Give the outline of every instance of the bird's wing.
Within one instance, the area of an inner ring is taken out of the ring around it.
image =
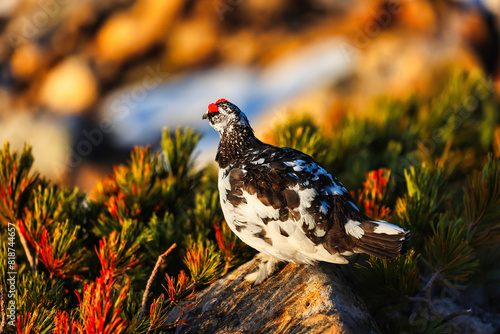
[[[272,239],[273,232],[288,238],[288,243],[296,243],[298,247],[304,247],[313,252],[318,245],[322,245],[331,254],[350,252],[355,246],[355,240],[346,233],[345,225],[349,219],[360,221],[368,219],[357,208],[351,196],[339,181],[332,176],[321,166],[310,157],[298,151],[271,147],[245,161],[239,163],[229,170],[226,192],[228,202],[241,210],[246,210],[240,214],[245,217],[252,216],[252,220],[261,220],[267,238]]]

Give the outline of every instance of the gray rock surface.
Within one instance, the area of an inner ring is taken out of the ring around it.
[[[186,316],[187,325],[178,327],[176,333],[322,333],[379,333],[377,326],[361,300],[353,292],[348,283],[335,265],[323,263],[314,266],[289,264],[282,265],[276,273],[260,285],[253,287],[243,279],[246,275],[258,269],[259,259],[254,259],[217,281],[197,295],[195,307]]]

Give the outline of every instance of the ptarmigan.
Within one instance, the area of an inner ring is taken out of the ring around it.
[[[237,106],[223,99],[208,105],[208,111],[203,115],[203,119],[208,119],[211,126],[219,132],[221,138],[216,158],[219,168],[218,185],[222,209],[227,223],[234,233],[244,242],[264,254],[263,258],[266,263],[257,271],[247,276],[246,280],[258,285],[274,272],[278,261],[309,264],[321,261],[336,263],[348,263],[347,257],[356,253],[366,253],[383,259],[394,260],[402,251],[403,246],[409,238],[409,231],[384,221],[373,220],[360,212],[349,193],[342,184],[311,157],[294,149],[277,147],[263,143],[256,138],[247,118]]]

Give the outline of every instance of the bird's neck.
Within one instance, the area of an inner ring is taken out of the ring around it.
[[[255,137],[252,127],[237,124],[227,128],[224,132],[220,133],[221,139],[218,148],[217,154],[215,159],[218,163],[220,168],[226,168],[230,163],[242,159],[250,150],[260,147],[258,146],[265,145]]]

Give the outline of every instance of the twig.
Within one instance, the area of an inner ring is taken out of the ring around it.
[[[420,302],[427,304],[431,312],[436,315],[432,302],[431,292],[433,284],[439,275],[442,270],[438,270],[431,276],[428,282],[424,288],[424,297],[407,297],[409,301]],[[444,325],[446,323],[450,321],[456,317],[464,315],[469,315],[473,313],[472,309],[465,309],[448,314],[439,324],[438,326]]]
[[[441,271],[442,270],[437,270],[429,280],[427,284],[424,288],[425,297],[430,301],[431,299],[431,292],[432,286],[434,282],[439,275]]]
[[[436,279],[439,275],[441,271],[442,270],[437,270],[431,277],[428,282],[426,286],[424,287],[424,291],[425,297],[428,301],[428,305],[430,309],[434,314],[435,312],[434,307],[432,304],[432,300],[431,293],[432,287]]]
[[[35,273],[37,269],[37,258],[34,258],[29,248],[28,242],[27,241],[21,233],[20,234],[18,229],[17,231],[18,233],[19,239],[22,245],[31,268],[32,268],[32,272]],[[16,228],[17,230],[17,225]]]
[[[2,285],[0,285],[0,304],[2,320],[0,326],[0,334],[4,332],[7,321],[6,316],[5,302],[4,289]]]
[[[450,314],[445,317],[439,324],[439,326],[440,326],[446,323],[459,316],[466,315],[470,315],[473,313],[472,309],[464,309],[466,310],[457,311]]]
[[[407,297],[409,301],[417,302],[421,302],[427,304],[429,308],[433,311],[431,292],[433,284],[439,275],[441,271],[439,270],[432,275],[423,290],[424,291],[423,295],[425,296],[421,297]]]
[[[139,322],[140,323],[145,313],[146,309],[146,304],[149,296],[149,292],[155,277],[164,259],[176,246],[175,242],[170,248],[161,255],[159,256],[155,266],[149,279],[145,290],[143,296],[140,315],[138,320]]]

